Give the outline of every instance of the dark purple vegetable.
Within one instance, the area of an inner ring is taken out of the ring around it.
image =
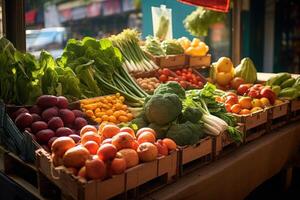
[[[27,113],[22,113],[15,119],[15,123],[17,127],[23,130],[24,128],[32,126],[31,125],[33,120],[31,114]]]
[[[48,148],[51,149],[52,144],[58,137],[55,136],[51,138],[48,142]]]
[[[34,113],[40,115],[42,111],[40,107],[36,105],[33,105],[29,110],[29,111],[32,115]]]
[[[68,136],[74,134],[74,133],[70,128],[64,127],[60,127],[62,128],[58,128],[56,131],[56,134],[54,134],[58,137],[64,136]]]
[[[29,113],[28,109],[24,108],[19,108],[19,109],[11,114],[11,118],[14,120],[22,113]]]
[[[58,100],[56,96],[50,95],[44,95],[40,96],[37,100],[37,103],[36,103],[39,107],[43,108],[47,108],[52,107],[57,105]]]
[[[37,143],[38,142],[41,144],[47,144],[50,139],[55,136],[55,132],[53,130],[49,129],[45,129],[40,131],[35,135],[37,139]]]
[[[54,117],[48,121],[48,128],[53,130],[54,131],[55,131],[59,128],[64,126],[64,124],[61,118],[59,117]]]
[[[57,97],[58,100],[57,105],[59,108],[63,109],[68,107],[69,103],[66,97],[62,96]]]
[[[75,143],[78,143],[81,139],[82,138],[78,135],[74,134],[68,136],[73,139]]]
[[[33,113],[32,115],[31,113],[33,121],[31,122],[41,121],[42,120],[41,117],[37,114]]]
[[[74,112],[75,117],[84,117],[84,113],[82,111],[78,110],[72,110],[73,114]]]
[[[72,124],[75,119],[75,115],[74,114],[71,110],[67,109],[60,109],[59,112],[59,117],[61,117],[61,118],[65,124]]]
[[[83,127],[88,124],[86,120],[85,119],[81,117],[77,117],[74,121],[74,126],[76,130],[79,130]]]
[[[56,107],[53,107],[49,108],[43,111],[42,114],[42,119],[47,122],[54,117],[58,116],[58,108]]]
[[[42,121],[37,121],[33,123],[32,123],[31,127],[32,133],[36,134],[38,132],[41,130],[48,129],[48,126],[46,122]]]

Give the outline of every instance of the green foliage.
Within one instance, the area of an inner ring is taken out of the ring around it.
[[[194,36],[199,37],[203,36],[207,36],[209,27],[214,24],[216,23],[225,21],[226,14],[225,13],[208,10],[202,7],[199,7],[189,15],[187,16],[183,22],[184,26],[189,33]]]
[[[172,55],[183,54],[184,52],[184,50],[178,41],[174,39],[167,39],[169,40],[164,40],[161,44],[161,46],[166,55]]]
[[[168,94],[166,93],[172,94],[176,94],[180,99],[184,99],[185,97],[185,91],[177,82],[173,81],[169,81],[169,82],[162,84],[161,84],[155,89],[154,94]]]

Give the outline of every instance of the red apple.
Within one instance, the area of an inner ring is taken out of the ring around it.
[[[126,161],[123,157],[121,153],[117,153],[114,159],[112,160],[111,164],[110,168],[111,167],[112,174],[120,174],[124,173],[124,172],[126,169]]]
[[[117,148],[113,145],[111,144],[104,144],[99,147],[101,148],[99,148],[97,153],[100,159],[102,159],[104,161],[115,159],[113,158],[115,157],[117,152]]]
[[[243,94],[247,93],[251,86],[251,84],[242,84],[238,87],[237,92],[239,95],[245,95]]]
[[[264,97],[268,98],[271,104],[273,105],[275,101],[276,97],[276,94],[271,90],[273,89],[267,88],[263,88],[260,93],[261,96]]]
[[[158,151],[157,147],[153,144],[149,142],[145,142],[141,144],[140,144],[137,150],[138,155],[140,160],[144,162],[148,162],[156,159],[158,155]]]
[[[161,155],[167,156],[168,154],[168,148],[166,144],[165,145],[161,139],[159,139],[159,141],[158,139],[156,143],[155,141],[155,144],[158,150],[158,154]]]
[[[103,179],[106,175],[106,167],[103,161],[99,159],[93,159],[91,160],[87,160],[85,164],[86,170],[86,176],[91,179]]]

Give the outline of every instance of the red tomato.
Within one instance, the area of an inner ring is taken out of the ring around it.
[[[192,74],[191,73],[187,73],[186,77],[189,79],[193,78],[192,77]]]
[[[201,81],[201,78],[198,76],[196,76],[196,79],[199,81]]]
[[[174,77],[168,77],[169,82],[170,81],[174,81]]]
[[[184,81],[180,81],[180,85],[184,88],[188,87],[187,86],[186,82]]]
[[[203,88],[204,85],[203,84],[201,81],[198,82],[199,88]]]
[[[187,69],[182,69],[182,72],[187,73]]]
[[[192,68],[188,68],[188,72],[193,72],[193,69]]]
[[[239,95],[243,95],[249,91],[250,87],[250,85],[248,84],[242,84],[238,87],[237,92]]]
[[[168,76],[172,73],[171,72],[169,69],[165,68],[164,68],[162,72],[164,75]]]
[[[180,76],[182,74],[180,70],[178,70],[177,69],[176,74]]]
[[[175,77],[177,78],[174,78],[175,81],[179,82],[179,78]]]
[[[188,78],[184,75],[181,76],[182,80],[186,81],[187,79]]]
[[[187,74],[188,73],[182,72],[182,76],[186,76]]]
[[[159,80],[162,82],[166,82],[168,79],[168,77],[166,75],[162,74],[161,76],[160,74]],[[169,78],[170,81],[170,76]]]

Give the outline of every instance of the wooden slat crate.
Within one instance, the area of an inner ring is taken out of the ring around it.
[[[204,56],[187,56],[187,65],[190,67],[198,69],[198,68],[202,68],[209,67],[211,64],[211,56],[212,55],[208,54]]]
[[[243,128],[242,132],[244,133],[244,142],[246,142],[246,143],[257,139],[263,135],[267,130],[268,114],[268,110],[266,109],[264,110],[249,114],[250,115],[234,115],[239,123],[241,123],[244,125]]]
[[[60,193],[57,187],[55,187],[53,183],[51,183],[49,179],[43,177],[43,175],[38,173],[38,171],[35,165],[27,163],[22,160],[17,156],[0,146],[0,171],[2,172],[11,179],[34,196],[39,199],[50,198],[56,198]]]
[[[180,147],[179,152],[179,175],[181,176],[200,167],[202,165],[206,164],[211,161],[212,161],[213,153],[213,138],[208,136],[200,140],[197,144],[188,146]]]
[[[288,121],[288,115],[289,105],[289,101],[285,101],[282,104],[273,106],[268,109],[268,131],[271,131],[277,128],[281,127],[287,123]]]
[[[37,160],[38,170],[57,185],[63,196],[67,197],[67,198],[76,200],[109,199],[113,197],[120,196],[126,197],[129,192],[138,190],[140,186],[147,184],[155,179],[162,176],[165,179],[160,179],[152,188],[150,184],[145,186],[147,186],[147,190],[144,189],[134,193],[132,198],[137,198],[137,196],[144,196],[149,191],[155,190],[171,182],[177,176],[177,163],[178,151],[173,151],[170,155],[158,158],[158,159],[151,162],[142,163],[125,171],[125,174],[116,175],[111,178],[102,181],[96,180],[86,181],[79,179],[66,170],[64,167],[59,167],[55,168],[51,167],[51,160],[50,155],[44,149],[39,149],[37,152]],[[51,170],[55,173],[51,174]]]
[[[290,118],[292,121],[300,119],[300,100],[298,99],[294,99],[296,100],[291,100],[290,105]]]
[[[155,57],[156,61],[156,64],[161,68],[168,67],[166,68],[171,68],[175,67],[184,66],[186,65],[186,55],[182,54],[178,55],[173,55],[161,56],[157,56]]]

